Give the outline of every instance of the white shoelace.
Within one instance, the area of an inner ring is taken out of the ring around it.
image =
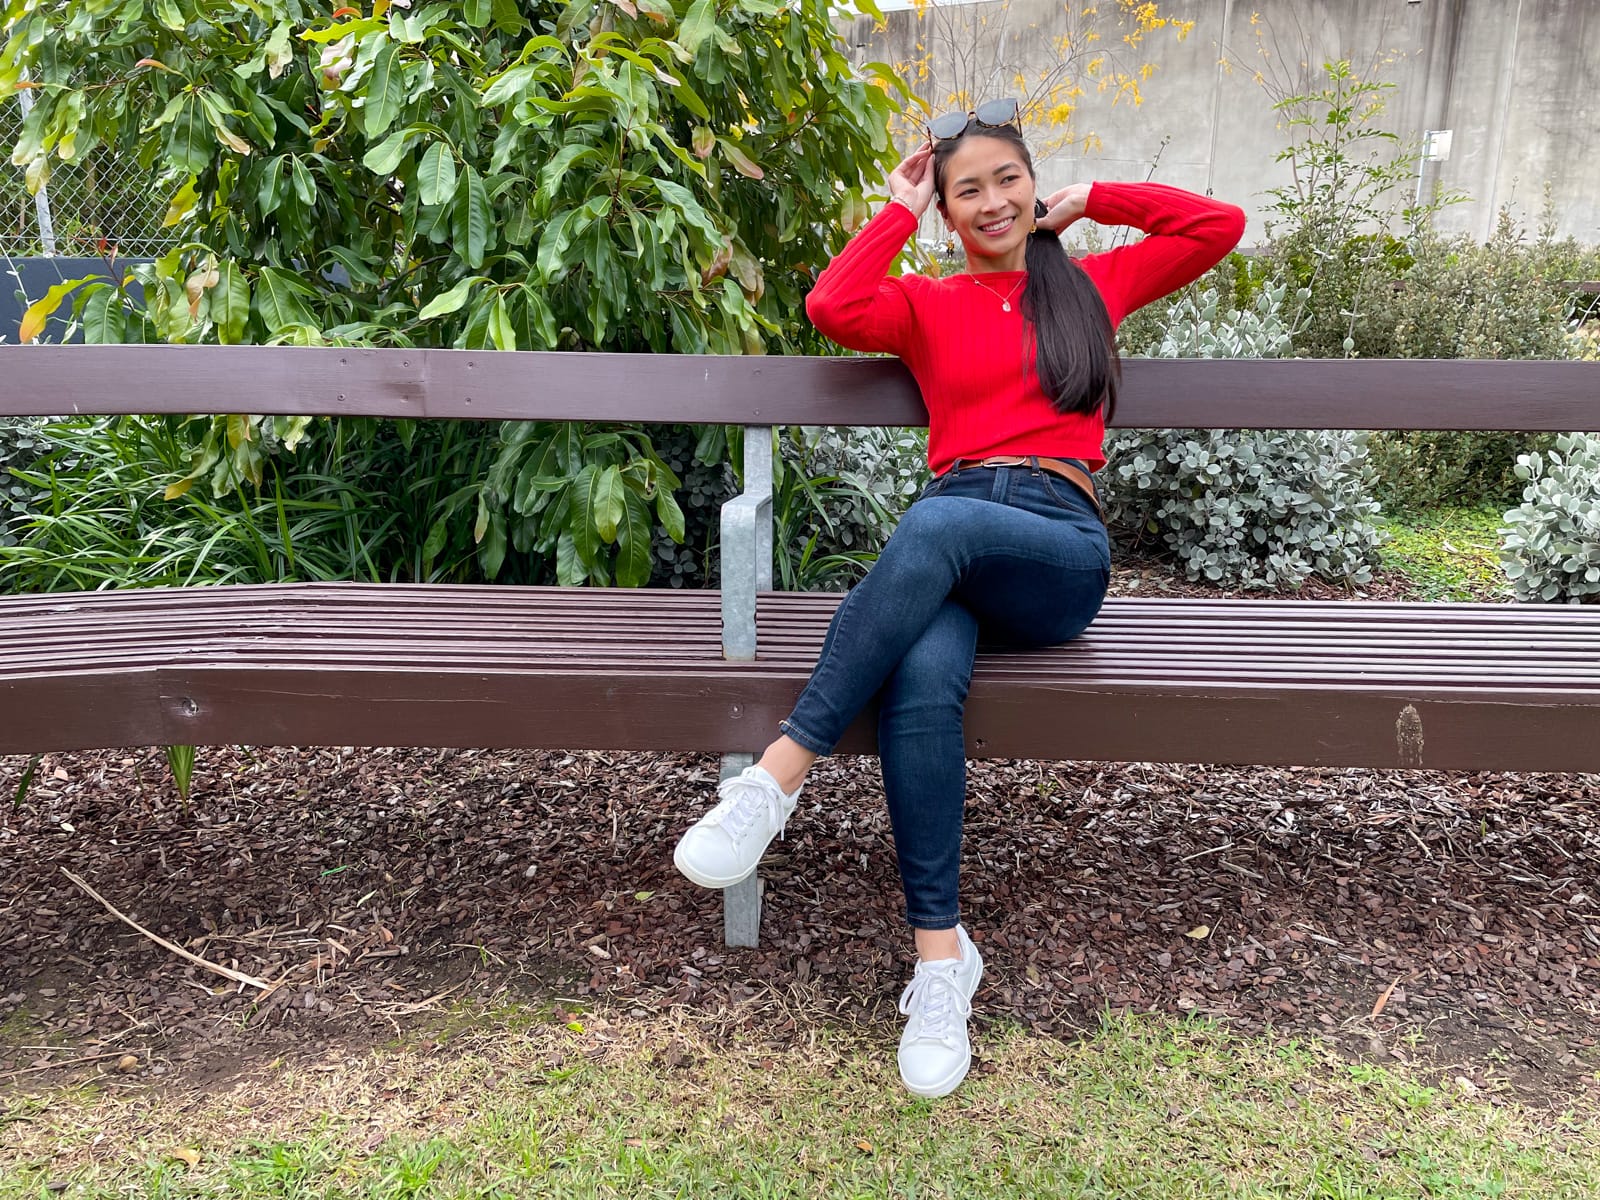
[[[777,788],[770,788],[737,775],[718,784],[720,800],[707,819],[719,825],[736,841],[742,840],[764,808],[781,839],[786,821],[783,799]]]
[[[971,1015],[972,1005],[958,977],[959,965],[958,961],[947,967],[929,967],[925,964],[918,965],[899,1002],[899,1012],[909,1018],[914,1010],[920,1007],[919,1039],[928,1039],[951,1043],[955,1037],[951,1019],[958,1014],[963,1023]]]

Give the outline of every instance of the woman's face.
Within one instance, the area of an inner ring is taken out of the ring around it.
[[[948,224],[962,242],[970,262],[984,259],[988,269],[1021,269],[1034,212],[1035,182],[1014,143],[995,138],[968,134],[944,163],[942,209]]]

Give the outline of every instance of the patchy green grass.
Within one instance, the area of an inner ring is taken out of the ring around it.
[[[12,1122],[0,1125],[0,1198],[43,1197],[644,1197],[1292,1197],[1314,1200],[1594,1196],[1600,1184],[1600,1107],[1581,1097],[1568,1112],[1532,1112],[1497,1091],[1428,1083],[1408,1068],[1347,1063],[1319,1043],[1240,1039],[1207,1022],[1109,1017],[1097,1034],[1072,1045],[990,1025],[979,1036],[985,1068],[946,1101],[920,1101],[902,1092],[893,1072],[894,1029],[868,1035],[817,1028],[809,1044],[778,1049],[702,1036],[690,1015],[639,1018],[590,1014],[509,1021],[490,1013],[473,1029],[456,1016],[447,1047],[438,1041],[257,1070],[224,1091],[193,1095],[64,1090],[11,1100]]]
[[[1502,512],[1492,509],[1438,508],[1392,515],[1380,524],[1389,539],[1381,550],[1382,569],[1402,573],[1415,590],[1412,598],[1421,600],[1496,601],[1509,599],[1512,591],[1498,564]]]

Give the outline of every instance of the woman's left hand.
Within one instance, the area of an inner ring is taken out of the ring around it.
[[[1049,210],[1045,215],[1037,218],[1038,227],[1059,234],[1076,221],[1084,217],[1089,195],[1092,184],[1081,183],[1069,185],[1042,199]]]

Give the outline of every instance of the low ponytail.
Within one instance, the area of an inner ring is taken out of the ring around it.
[[[1026,247],[1027,282],[1021,297],[1023,321],[1032,334],[1036,371],[1043,389],[1059,412],[1091,414],[1101,408],[1108,423],[1113,417],[1120,381],[1120,362],[1108,311],[1091,278],[1067,254],[1055,232],[1040,228],[1029,235]],[[1036,201],[1036,217],[1047,212],[1042,201]]]

